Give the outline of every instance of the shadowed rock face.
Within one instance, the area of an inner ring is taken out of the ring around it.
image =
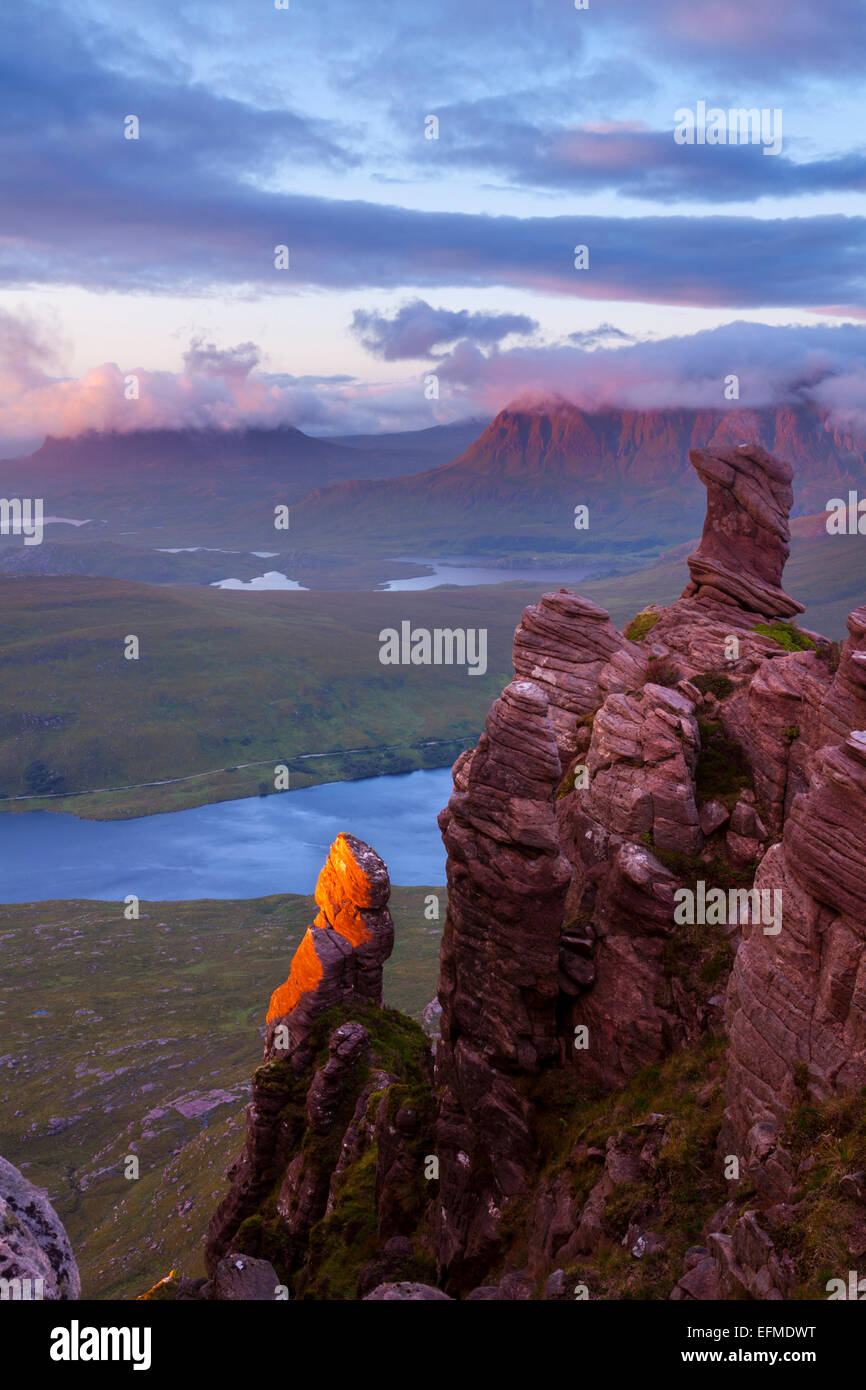
[[[757,889],[782,889],[786,924],[777,937],[739,906],[722,933],[737,956],[727,1001],[731,1067],[722,1152],[738,1154],[767,1202],[783,1199],[791,1182],[790,1164],[777,1143],[776,1124],[797,1098],[795,1065],[806,1063],[814,1097],[866,1082],[866,831],[866,736],[849,732],[866,721],[866,610],[856,610],[838,671],[832,678],[828,644],[815,634],[814,650],[789,653],[754,625],[803,611],[780,587],[788,551],[791,469],[754,445],[692,452],[691,460],[708,488],[707,519],[700,548],[689,560],[692,581],[678,603],[660,612],[642,640],[626,644],[602,609],[566,592],[547,596],[526,611],[515,636],[515,682],[492,709],[484,737],[454,768],[454,795],[440,821],[448,854],[449,911],[441,957],[442,1040],[436,1064],[441,1093],[436,1146],[442,1163],[438,1257],[447,1288],[462,1288],[496,1262],[502,1216],[531,1181],[532,1077],[548,1066],[571,1065],[590,1086],[611,1091],[677,1047],[723,1028],[721,992],[681,966],[704,927],[686,937],[674,918],[676,889],[722,872],[739,885],[757,863]],[[793,1271],[751,1214],[729,1230],[716,1229],[701,1257],[701,1277],[688,1278],[676,1297],[787,1296]],[[608,1176],[581,1209],[573,1207],[567,1183],[536,1191],[529,1248],[562,1259],[593,1251],[601,1233],[599,1210],[617,1182]],[[727,740],[710,772],[725,787],[726,760],[741,757],[725,805],[699,789],[699,762],[714,731]],[[586,779],[560,785],[554,828],[550,797],[557,777],[552,742],[565,766],[579,754]],[[555,921],[561,913],[556,1002],[550,997]],[[767,847],[785,826],[784,843]]]
[[[0,1280],[8,1281],[12,1291],[8,1297],[20,1299],[77,1300],[82,1295],[79,1271],[65,1230],[43,1190],[30,1183],[17,1168],[0,1157]]]
[[[815,1100],[866,1085],[866,736],[866,732],[852,732],[842,745],[824,748],[815,759],[811,787],[795,798],[781,843],[772,847],[758,868],[754,887],[761,892],[778,892],[782,910],[782,931],[768,934],[759,922],[746,925],[730,983],[727,1005],[730,1045],[727,1105],[720,1146],[726,1152],[744,1155],[746,1171],[767,1198],[785,1198],[792,1179],[778,1141],[785,1114],[798,1101],[803,1078]]]
[[[290,1056],[300,1069],[309,1059],[305,1043],[312,1021],[328,1008],[355,1000],[381,1005],[383,964],[393,950],[394,924],[386,905],[391,891],[386,865],[368,844],[344,832],[335,841],[317,882],[315,897],[320,910],[313,925],[306,932],[293,959],[288,979],[272,996],[268,1010],[266,1056]],[[277,1047],[277,1029],[284,1026],[289,1046]]]
[[[455,767],[455,791],[440,821],[448,854],[448,906],[440,962],[441,1039],[437,1052],[437,1084],[443,1089],[435,1141],[441,1161],[439,1253],[443,1267],[482,1265],[498,1238],[502,1199],[520,1191],[532,1148],[527,1103],[512,1082],[515,1074],[532,1075],[559,1057],[556,1016],[559,934],[571,869],[560,851],[554,797],[562,771],[546,695],[538,684],[515,680],[493,705],[478,747]]]
[[[854,610],[848,617],[847,624],[849,635],[844,644],[839,665],[832,684],[821,706],[821,743],[837,743],[843,741],[850,730],[866,728],[866,605]]]
[[[699,550],[687,559],[692,581],[682,597],[694,597],[704,604],[734,605],[759,615],[788,618],[804,609],[781,588],[782,571],[789,554],[790,533],[788,519],[793,500],[791,468],[754,443],[733,448],[690,451],[689,458],[707,488],[707,513]]]
[[[747,925],[729,986],[727,1009],[730,1034],[730,1057],[726,1112],[720,1143],[724,1151],[745,1153],[747,1172],[767,1198],[785,1196],[792,1180],[778,1139],[785,1114],[799,1099],[804,1075],[811,1097],[822,1100],[837,1091],[866,1086],[866,730],[844,729],[845,723],[866,713],[860,647],[864,634],[864,611],[861,607],[848,617],[849,637],[833,682],[821,705],[813,734],[818,740],[833,739],[809,754],[804,776],[804,789],[790,801],[781,843],[774,845],[757,869],[755,889],[778,892],[782,910],[782,931],[768,935],[760,924]]]

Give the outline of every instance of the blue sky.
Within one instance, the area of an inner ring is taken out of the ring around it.
[[[742,369],[744,404],[813,387],[835,403],[862,384],[866,265],[866,145],[863,90],[866,9],[861,0],[726,0],[591,0],[584,11],[569,0],[447,0],[432,5],[324,0],[181,3],[62,2],[22,6],[0,49],[0,207],[0,435],[11,441],[90,427],[290,421],[317,432],[414,426],[493,411],[521,390],[555,390],[592,404],[601,398],[714,403],[719,368]],[[756,144],[677,145],[674,113],[699,103],[781,111],[782,149],[774,156]],[[122,384],[130,372],[140,377],[140,398],[126,402]],[[290,247],[289,270],[273,267],[277,244]],[[589,268],[573,267],[577,244],[589,246]],[[129,114],[141,123],[137,141],[123,138]],[[429,400],[423,386],[434,371],[440,398]],[[439,138],[424,138],[435,115]]]

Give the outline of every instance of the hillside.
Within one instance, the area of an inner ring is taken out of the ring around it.
[[[0,1151],[48,1192],[72,1239],[82,1276],[84,1298],[132,1297],[173,1265],[201,1268],[201,1230],[242,1133],[249,1074],[260,1052],[264,1021],[262,1001],[269,982],[283,971],[314,910],[312,899],[285,895],[258,900],[142,903],[138,923],[129,922],[103,902],[51,902],[0,908],[0,942],[4,958],[0,996],[7,1050],[0,1060]],[[441,925],[423,918],[425,888],[397,889],[391,901],[398,933],[385,984],[387,1002],[417,1019],[434,994]],[[132,1182],[122,1176],[122,1158],[130,1152],[139,1156],[141,1178]]]
[[[365,547],[399,543],[403,554],[553,552],[625,557],[654,554],[697,533],[703,514],[703,496],[687,462],[690,448],[755,441],[789,461],[795,472],[795,512],[822,510],[832,492],[864,480],[866,445],[839,431],[813,409],[792,406],[760,411],[586,412],[562,402],[548,409],[504,409],[462,455],[444,467],[408,478],[369,482],[355,481],[318,489],[295,510],[296,537],[314,536],[335,547],[354,531]],[[588,530],[574,531],[574,506],[581,503],[591,507]]]
[[[16,798],[38,790],[80,791],[190,775],[283,756],[290,763],[294,785],[449,764],[480,729],[486,708],[510,676],[512,631],[522,609],[551,585],[517,585],[395,593],[238,593],[197,588],[159,588],[110,580],[47,577],[0,581],[5,631],[0,663],[5,699],[0,721],[0,794]],[[802,536],[795,534],[788,572],[806,606],[805,623],[840,638],[866,566],[866,536],[830,537],[804,521]],[[6,803],[9,810],[48,809],[95,817],[144,814],[257,794],[267,767],[222,772],[195,782],[92,797]],[[470,678],[458,668],[383,667],[378,660],[378,632],[406,620],[423,627],[485,627],[488,631],[488,674]],[[580,589],[625,623],[648,602],[669,603],[680,593],[685,547],[640,572],[581,583]],[[140,663],[122,660],[122,637],[133,631],[142,642]],[[294,755],[329,751],[334,759],[292,763]],[[340,749],[369,747],[369,754],[342,755]],[[436,748],[419,747],[430,740],[453,741]]]
[[[0,493],[5,496],[42,496],[46,514],[89,521],[83,528],[54,527],[48,536],[55,545],[87,548],[92,564],[122,560],[113,547],[127,548],[145,561],[154,547],[207,545],[282,550],[288,534],[274,530],[274,506],[295,504],[315,487],[347,480],[403,476],[447,462],[478,432],[477,422],[392,435],[354,437],[350,442],[312,437],[295,428],[227,430],[144,430],[125,434],[88,432],[73,438],[49,438],[30,456],[0,460]],[[22,550],[21,540],[0,538],[0,560],[5,548]],[[31,567],[42,559],[32,547],[23,557]],[[137,573],[129,577],[149,579],[152,575]],[[186,577],[174,570],[175,582]]]
[[[0,489],[8,496],[43,496],[47,515],[87,520],[87,526],[49,525],[42,546],[25,546],[21,537],[0,537],[0,573],[96,575],[156,583],[209,584],[230,576],[246,581],[271,568],[310,588],[373,588],[388,579],[411,573],[394,557],[475,555],[499,566],[587,559],[598,568],[634,569],[693,536],[700,528],[703,503],[687,461],[689,448],[754,440],[792,463],[795,471],[795,513],[821,513],[830,497],[864,482],[866,447],[809,407],[757,411],[583,411],[559,401],[546,409],[505,409],[484,429],[475,421],[400,434],[320,440],[290,428],[236,432],[159,431],[50,440],[26,459],[0,461]],[[282,503],[290,508],[289,531],[274,529],[274,508]],[[588,527],[575,530],[575,506],[589,507]]]

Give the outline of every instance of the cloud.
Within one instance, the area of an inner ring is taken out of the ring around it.
[[[436,365],[441,394],[436,403],[425,399],[423,378],[365,383],[343,375],[298,377],[261,371],[254,343],[225,349],[194,341],[179,373],[138,371],[112,363],[102,364],[77,379],[52,378],[35,364],[40,334],[29,324],[19,325],[0,314],[0,437],[17,439],[45,435],[75,435],[91,429],[125,432],[148,428],[233,428],[291,424],[316,434],[357,433],[418,428],[473,416],[492,415],[514,400],[568,399],[589,410],[613,406],[634,410],[723,408],[726,377],[739,376],[741,409],[810,402],[828,413],[840,431],[866,432],[866,326],[780,326],[738,322],[694,334],[623,344],[619,330],[607,323],[589,335],[592,347],[571,342],[483,349],[461,339]],[[20,343],[30,343],[29,365],[23,373],[13,362]],[[138,376],[139,398],[127,400],[126,383],[130,375]]]
[[[245,379],[260,362],[260,351],[254,343],[247,342],[230,349],[220,349],[213,344],[194,337],[183,357],[184,372],[188,377],[200,376]]]
[[[481,345],[497,344],[510,335],[528,336],[538,328],[537,322],[528,316],[519,314],[455,311],[433,307],[424,300],[417,299],[404,305],[391,317],[362,310],[354,311],[351,328],[368,352],[387,361],[429,358],[436,355],[434,350],[461,339]]]
[[[840,429],[866,429],[866,326],[776,326],[738,321],[711,330],[623,346],[601,347],[590,352],[569,344],[515,348],[485,354],[470,345],[461,344],[436,368],[439,379],[474,408],[492,414],[516,398],[546,399],[556,395],[591,410],[608,406],[636,410],[725,408],[725,382],[732,374],[739,378],[739,409],[809,402],[828,412]]]
[[[619,0],[610,16],[601,9],[599,22],[615,30],[627,25],[637,31],[633,40],[639,44],[650,38],[669,62],[680,59],[739,80],[746,74],[756,76],[766,83],[769,66],[776,82],[786,82],[805,73],[835,75],[861,70],[866,37],[866,12],[860,0],[827,0],[819,6],[809,0],[735,0],[657,0],[649,6],[645,0]]]
[[[575,331],[568,335],[568,341],[576,346],[587,350],[602,347],[613,347],[619,344],[632,343],[636,341],[633,335],[629,334],[609,323],[601,323],[595,329]]]
[[[595,122],[569,126],[518,121],[500,104],[485,102],[475,106],[464,104],[439,112],[444,144],[437,162],[446,167],[496,171],[517,186],[596,193],[608,191],[669,204],[688,200],[712,203],[753,200],[762,197],[790,198],[833,191],[861,192],[866,184],[866,153],[860,150],[813,160],[794,160],[784,150],[768,157],[760,144],[744,143],[678,145],[674,139],[674,103],[671,108],[669,129],[653,130],[633,121]],[[721,109],[748,109],[754,104],[731,101]],[[779,133],[784,138],[784,120]]]
[[[277,195],[254,189],[189,188],[181,179],[166,183],[161,170],[152,187],[144,178],[136,198],[97,196],[88,182],[44,182],[44,171],[29,175],[32,198],[23,197],[21,187],[5,188],[3,241],[0,245],[0,276],[8,283],[74,283],[95,288],[187,292],[234,284],[280,293],[314,285],[341,289],[504,285],[591,299],[728,307],[862,305],[866,284],[866,218],[835,215],[784,219],[737,217],[612,217],[596,216],[520,217],[418,211],[392,206],[299,195]],[[590,270],[576,272],[573,262],[577,243],[590,246]],[[290,269],[274,269],[274,246],[290,246]],[[0,197],[8,177],[0,169]]]
[[[15,453],[14,442],[20,441],[22,453],[36,446],[45,435],[75,436],[90,430],[126,433],[147,429],[274,427],[288,424],[320,433],[361,433],[387,429],[421,428],[465,414],[462,400],[433,404],[425,399],[422,381],[365,383],[345,374],[297,376],[260,370],[260,349],[251,341],[226,348],[194,338],[184,355],[181,372],[151,371],[131,364],[103,363],[75,378],[52,375],[48,369],[49,327],[0,311],[0,438],[13,446],[0,448],[0,457]],[[130,379],[135,377],[135,388],[130,395]]]
[[[342,106],[343,120],[325,120],[274,95],[244,99],[213,81],[200,46],[195,65],[173,50],[163,57],[159,39],[176,23],[194,50],[193,25],[164,4],[136,50],[131,29],[104,18],[33,4],[10,27],[0,59],[0,197],[3,209],[0,276],[7,286],[51,285],[168,293],[217,292],[231,286],[279,295],[307,287],[409,289],[414,293],[457,286],[506,286],[598,299],[733,307],[851,305],[863,303],[866,221],[858,217],[725,218],[717,217],[514,216],[419,210],[351,197],[322,196],[323,176],[338,190],[371,187],[371,151],[408,143],[373,96]],[[447,40],[436,47],[456,91],[450,108],[463,124],[447,139],[425,143],[421,134],[429,87],[418,92],[407,77],[444,18],[415,11],[390,31],[394,5],[372,5],[362,26],[347,24],[347,52],[361,46],[381,81],[382,48],[405,45],[406,67],[394,64],[419,137],[409,172],[428,181],[432,157],[446,170],[461,162],[534,185],[590,191],[613,188],[666,202],[694,195],[704,200],[863,186],[866,164],[861,150],[796,164],[784,155],[767,159],[758,146],[676,146],[671,135],[623,121],[569,125],[545,112],[545,103],[561,93],[568,60],[583,52],[585,16],[551,0],[535,0],[527,27],[526,6],[487,0],[478,7],[448,4]],[[501,95],[501,70],[486,84],[480,78],[485,30],[495,51],[560,51],[533,109],[527,86],[518,103]],[[286,26],[254,25],[247,39],[223,6],[220,33],[226,73],[233,35],[242,55],[286,52]],[[689,10],[670,1],[660,10],[641,1],[657,31],[669,15],[686,34]],[[320,20],[291,13],[296,37],[353,12],[336,5]],[[592,271],[575,273],[571,248],[581,241],[592,247]],[[804,43],[815,27],[797,2],[791,20]],[[854,18],[842,0],[821,8],[820,27],[832,28],[834,12]],[[123,139],[125,115],[140,117],[140,140]],[[290,269],[274,268],[277,245],[290,247]],[[459,46],[462,33],[480,46],[470,59]],[[622,20],[641,24],[639,11],[626,5]],[[298,191],[302,178],[317,179],[318,192]],[[461,191],[442,183],[442,199],[457,200]],[[770,12],[761,0],[756,17],[766,23]],[[787,8],[779,39],[789,43]]]

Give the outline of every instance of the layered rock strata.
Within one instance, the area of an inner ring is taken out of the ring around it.
[[[334,843],[316,884],[315,899],[320,911],[297,948],[287,981],[273,993],[267,1015],[266,1057],[289,1055],[298,1069],[309,1061],[309,1051],[305,1044],[313,1020],[328,1008],[356,1000],[381,1005],[383,965],[393,949],[394,925],[387,904],[390,893],[390,882],[385,864],[367,844],[344,832]]]
[[[538,684],[548,696],[548,710],[564,767],[578,749],[578,719],[594,710],[608,694],[625,692],[642,681],[647,657],[637,645],[626,640],[611,621],[609,614],[596,603],[563,590],[543,595],[539,603],[525,609],[514,638],[513,657],[515,676]]]
[[[707,489],[707,519],[684,595],[667,609],[646,609],[625,638],[598,605],[560,590],[527,609],[514,637],[515,678],[493,705],[478,745],[454,764],[454,793],[439,820],[447,852],[448,907],[440,958],[440,1023],[433,1093],[425,1037],[380,1009],[381,967],[392,941],[386,870],[369,848],[345,835],[334,846],[316,892],[320,910],[269,1010],[265,1065],[256,1073],[246,1144],[211,1232],[207,1255],[212,1276],[229,1253],[269,1262],[296,1295],[476,1301],[571,1297],[570,1284],[603,1298],[618,1262],[593,1263],[615,1241],[636,1265],[677,1252],[677,1270],[656,1296],[689,1299],[793,1297],[799,1276],[789,1237],[804,1171],[786,1127],[793,1106],[837,1101],[866,1082],[866,607],[851,613],[844,649],[787,622],[802,609],[781,587],[789,540],[790,468],[758,447],[715,444],[690,456]],[[844,1176],[845,1201],[866,1202],[866,1173]],[[701,1244],[684,1248],[683,1227],[700,1230]],[[626,1297],[649,1285],[622,1275]],[[610,1122],[599,1120],[598,1097],[609,1096]]]
[[[547,696],[539,684],[515,680],[493,705],[478,747],[455,767],[455,791],[439,822],[448,854],[448,908],[440,959],[441,1034],[436,1056],[436,1075],[440,1096],[435,1142],[440,1164],[440,1262],[445,1273],[485,1265],[499,1240],[503,1205],[522,1191],[532,1152],[529,1103],[514,1082],[556,1062],[560,1055],[556,1015],[559,935],[571,870],[559,847],[555,801],[562,768]]]
[[[788,464],[771,456],[758,444],[745,444],[734,448],[692,449],[689,458],[707,489],[707,513],[699,549],[687,559],[692,581],[683,594],[707,606],[734,606],[759,614],[787,618],[803,611],[803,607],[781,588],[782,573],[790,551],[789,513],[793,502],[792,469]]]
[[[335,840],[315,890],[319,913],[295,953],[287,981],[273,994],[268,1013],[264,1064],[255,1072],[244,1146],[230,1173],[230,1189],[211,1221],[205,1256],[211,1278],[199,1297],[220,1297],[218,1271],[229,1252],[272,1261],[281,1280],[297,1292],[321,1278],[321,1248],[311,1249],[311,1230],[330,1217],[338,1241],[344,1204],[358,1200],[346,1187],[361,1164],[370,1171],[377,1200],[376,1228],[384,1243],[414,1225],[416,1205],[427,1197],[422,1180],[423,1163],[416,1151],[423,1140],[425,1106],[429,1104],[430,1058],[426,1039],[419,1026],[381,1011],[383,966],[393,946],[394,927],[387,905],[391,887],[385,864],[367,844],[344,832]],[[385,1273],[398,1274],[412,1257],[411,1243],[408,1254],[393,1260]],[[370,1277],[381,1283],[382,1270],[377,1264]]]

